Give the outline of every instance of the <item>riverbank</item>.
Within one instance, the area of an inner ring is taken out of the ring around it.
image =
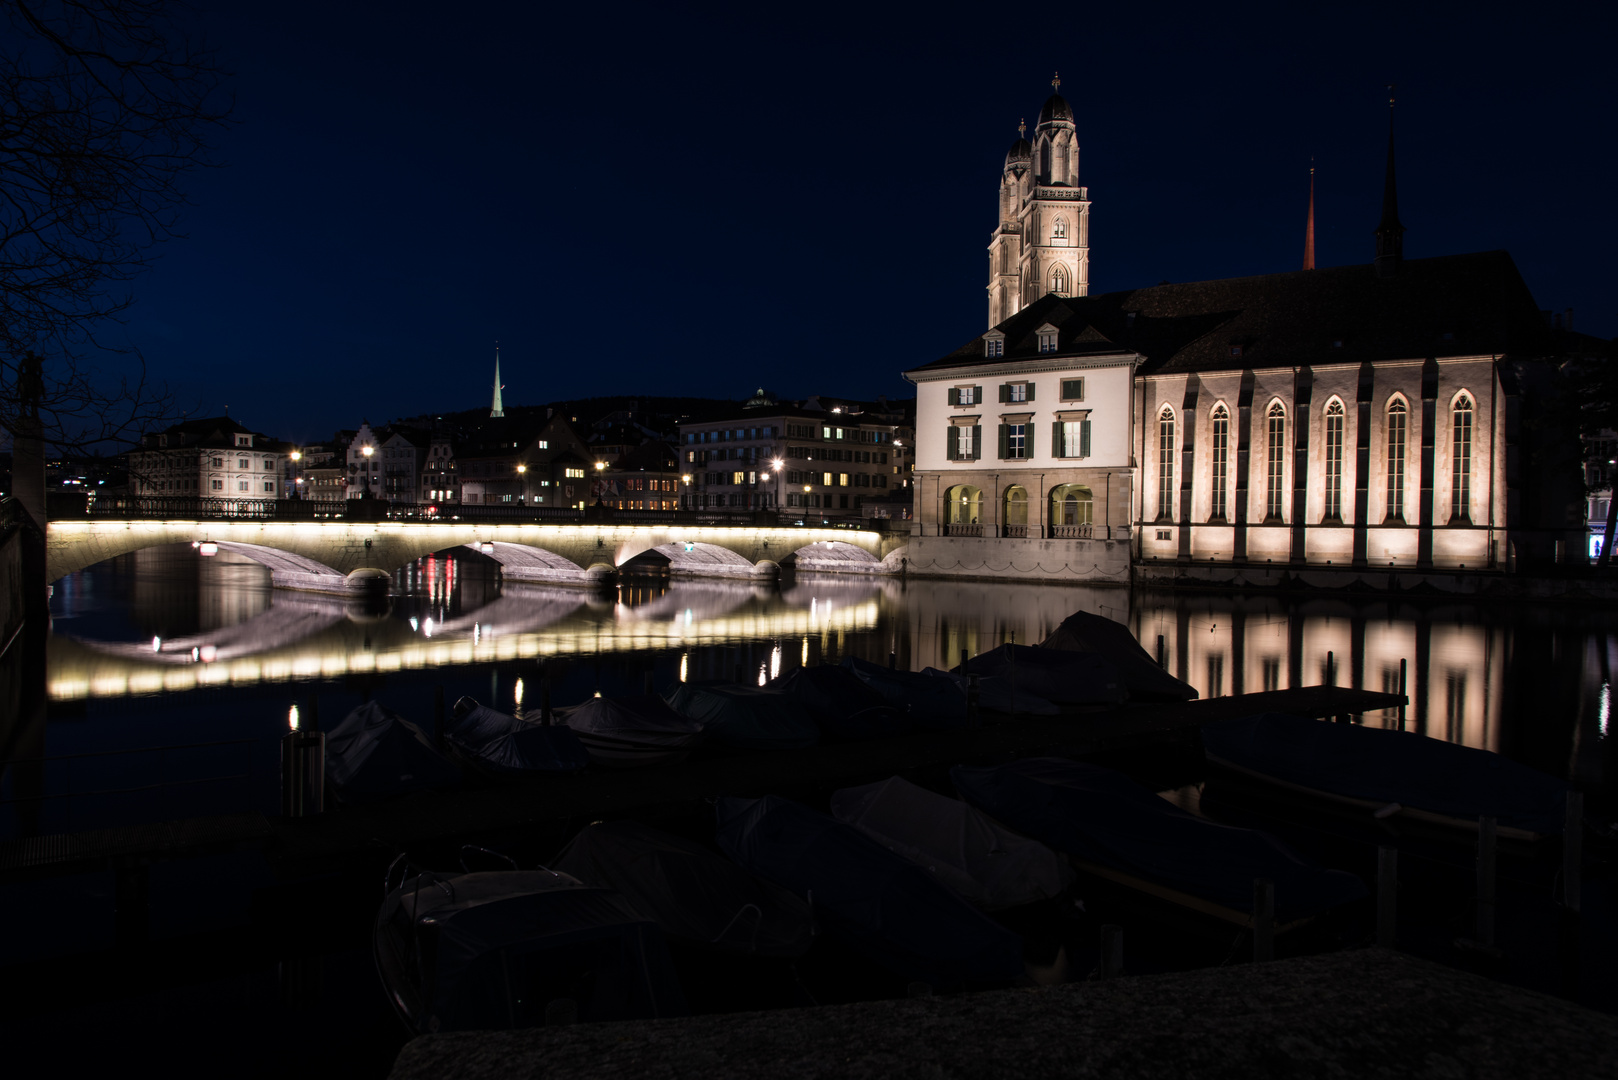
[[[1381,569],[1271,563],[1234,565],[1226,563],[1197,564],[1172,560],[1143,560],[1133,564],[1132,583],[1143,588],[1168,590],[1369,596],[1408,598],[1453,598],[1486,602],[1501,601],[1543,604],[1610,604],[1618,601],[1618,575],[1598,576],[1592,567],[1570,567],[1562,574],[1514,574],[1497,570],[1385,568]]]
[[[514,1077],[633,1077],[637,1080],[699,1076],[788,1080],[799,1077],[971,1078],[1089,1076],[1157,1080],[1164,1076],[1256,1078],[1304,1076],[1577,1078],[1618,1075],[1618,1018],[1384,949],[1364,949],[1273,962],[1100,982],[679,1019],[423,1036],[406,1045],[391,1072],[392,1080],[502,1080]]]

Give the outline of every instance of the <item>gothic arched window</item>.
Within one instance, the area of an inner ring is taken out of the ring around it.
[[[1223,404],[1215,405],[1211,418],[1211,476],[1212,480],[1210,520],[1223,521],[1227,513],[1227,495],[1229,422],[1228,412]]]
[[[1042,140],[1040,149],[1041,157],[1041,165],[1040,172],[1042,177],[1049,179],[1051,172],[1051,144],[1049,140]]]
[[[1342,516],[1342,492],[1345,414],[1344,406],[1340,400],[1333,399],[1326,407],[1324,419],[1325,485],[1324,521],[1340,521]]]
[[[1389,402],[1386,411],[1386,458],[1385,462],[1387,479],[1386,520],[1390,522],[1404,523],[1405,473],[1407,450],[1407,432],[1408,410],[1403,398],[1395,398]]]
[[[1175,417],[1172,407],[1165,405],[1159,415],[1158,521],[1173,521],[1174,456],[1175,450]]]
[[[1053,230],[1052,234],[1053,240],[1060,240],[1065,241],[1067,234],[1067,223],[1065,218],[1058,217],[1053,225]]]
[[[1067,274],[1065,268],[1058,266],[1052,270],[1050,291],[1060,296],[1066,296],[1068,291],[1067,282]]]
[[[1452,470],[1451,521],[1470,522],[1470,489],[1472,446],[1473,405],[1467,394],[1463,393],[1455,400],[1452,411]]]
[[[1267,410],[1267,520],[1284,521],[1284,480],[1286,412],[1280,401],[1274,401]]]

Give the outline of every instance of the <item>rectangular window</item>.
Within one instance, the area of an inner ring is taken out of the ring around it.
[[[1001,458],[1005,460],[1023,460],[1027,458],[1027,425],[1022,423],[1001,424],[1002,439],[1001,444]]]
[[[224,487],[224,481],[217,479],[211,481],[210,489],[216,491],[222,491]]]
[[[1010,402],[1026,402],[1029,398],[1029,383],[1013,383],[1006,386],[1006,392],[1005,401]]]
[[[565,477],[569,478],[582,479],[585,474],[583,468],[569,467],[564,470]]]
[[[838,486],[849,486],[849,474],[845,473],[840,473],[838,476]]]
[[[238,459],[238,468],[244,470],[250,467],[249,461],[245,458]]]
[[[223,457],[215,457],[211,459],[211,465],[216,468],[223,468]]]
[[[238,491],[245,492],[249,491],[249,482],[245,480],[240,480],[238,483]]]
[[[948,459],[960,461],[975,460],[979,457],[977,450],[977,426],[951,425],[947,434]]]
[[[1084,378],[1079,378],[1061,380],[1061,400],[1066,401],[1082,401],[1084,397]]]
[[[267,493],[273,493],[275,490],[275,484],[272,482],[264,482],[264,491]]]
[[[822,474],[821,483],[824,486],[832,486],[834,481],[834,474],[827,472]]]
[[[731,474],[730,483],[734,485],[743,485],[746,481],[746,472],[737,471]]]
[[[1056,332],[1043,332],[1038,335],[1039,353],[1053,353],[1057,351],[1057,344],[1058,336]]]
[[[1054,424],[1053,439],[1054,456],[1062,458],[1081,458],[1090,456],[1090,420],[1080,421],[1059,421]]]
[[[965,405],[972,405],[978,403],[977,396],[977,388],[972,386],[956,387],[955,393],[957,400],[952,404]]]
[[[988,357],[998,357],[1003,355],[1003,348],[1004,344],[1003,340],[991,339],[986,341],[985,355]]]

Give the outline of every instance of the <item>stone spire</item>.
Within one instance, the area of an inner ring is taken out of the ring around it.
[[[1303,264],[1302,269],[1307,270],[1315,270],[1315,167],[1311,163],[1310,172],[1310,188],[1306,227]]]
[[[494,418],[504,417],[503,409],[502,396],[503,385],[500,378],[499,355],[499,348],[497,343],[496,351],[492,406],[490,416]]]
[[[1402,261],[1402,239],[1405,229],[1399,220],[1397,204],[1393,115],[1393,86],[1389,85],[1389,136],[1381,221],[1376,230],[1376,250],[1374,264],[1378,276],[1390,277],[1398,274]]]

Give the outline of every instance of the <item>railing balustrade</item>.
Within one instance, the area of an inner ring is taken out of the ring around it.
[[[1002,536],[1006,538],[1027,538],[1030,534],[1030,526],[1026,524],[1007,524],[1002,527]]]
[[[1093,535],[1093,524],[1080,524],[1078,525],[1054,525],[1050,527],[1050,536],[1054,539],[1091,539]]]
[[[948,536],[959,536],[980,537],[984,536],[984,526],[980,523],[950,523],[942,525],[942,534]]]

